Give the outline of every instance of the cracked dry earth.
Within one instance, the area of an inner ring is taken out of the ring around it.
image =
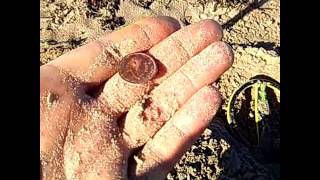
[[[224,29],[224,40],[234,47],[235,57],[234,65],[217,81],[217,86],[222,94],[224,101],[221,111],[210,126],[205,131],[199,139],[180,160],[166,178],[168,179],[279,179],[280,165],[276,163],[268,163],[258,160],[249,148],[240,143],[226,128],[225,115],[227,100],[235,89],[252,77],[261,74],[265,74],[280,82],[280,0],[152,0],[40,0],[40,58],[40,65],[45,64],[61,55],[94,39],[103,33],[112,31],[144,17],[160,15],[169,15],[179,20],[182,26],[204,19],[211,18],[222,24]]]

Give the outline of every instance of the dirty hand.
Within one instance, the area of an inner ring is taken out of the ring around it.
[[[148,179],[164,179],[166,175],[208,125],[220,106],[221,99],[219,93],[210,85],[233,64],[233,54],[231,48],[226,44],[220,41],[222,37],[222,29],[217,23],[211,20],[204,20],[180,29],[179,23],[174,19],[167,17],[157,17],[144,19],[74,50],[41,67],[40,94],[40,143],[41,173],[42,179]],[[144,52],[152,56],[157,61],[158,73],[150,82],[137,84],[128,82],[121,78],[117,72],[117,66],[122,57],[134,52]]]

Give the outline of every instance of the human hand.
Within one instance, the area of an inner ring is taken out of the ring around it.
[[[220,41],[222,37],[222,29],[217,23],[211,20],[204,20],[181,29],[177,21],[169,17],[145,18],[144,19],[74,50],[40,67],[40,149],[42,179],[164,179],[166,175],[191,145],[201,134],[208,125],[219,108],[221,101],[218,91],[208,84],[212,83],[232,65],[233,59],[232,49],[226,44]],[[151,55],[157,61],[159,72],[151,81],[143,84],[136,84],[128,82],[122,79],[117,72],[117,65],[124,56],[136,52],[144,52]]]

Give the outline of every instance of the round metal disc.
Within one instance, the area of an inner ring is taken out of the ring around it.
[[[120,76],[125,80],[132,83],[145,83],[149,81],[154,77],[158,70],[157,65],[154,59],[150,56],[144,53],[134,53],[126,56],[121,60],[118,71]]]

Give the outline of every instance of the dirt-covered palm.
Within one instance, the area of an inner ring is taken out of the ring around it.
[[[115,32],[104,36],[86,45],[72,51],[47,64],[40,67],[40,100],[41,170],[43,179],[163,179],[168,172],[207,126],[219,107],[221,99],[218,92],[209,85],[230,67],[233,61],[233,54],[231,48],[226,44],[220,41],[222,37],[221,27],[215,22],[211,20],[204,20],[181,29],[177,21],[168,17],[157,17],[144,19]],[[146,52],[155,58],[158,62],[159,71],[156,78],[146,84],[132,84],[122,79],[117,72],[117,66],[122,57],[133,52]]]

